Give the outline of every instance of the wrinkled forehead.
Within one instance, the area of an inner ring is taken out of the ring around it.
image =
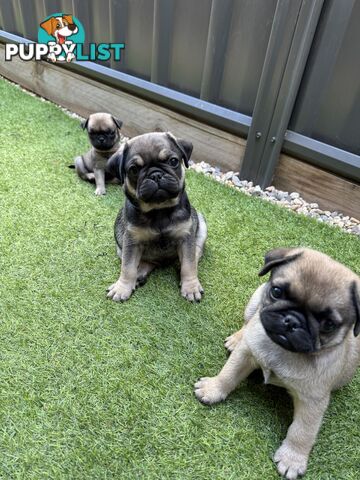
[[[113,129],[115,125],[113,120],[110,114],[92,114],[89,118],[88,125],[88,129],[96,130],[100,130]]]
[[[328,264],[320,262],[302,261],[300,259],[290,264],[286,265],[274,270],[272,277],[272,283],[285,288],[287,298],[307,307],[312,310],[316,310],[327,307],[330,302],[333,307],[341,306],[348,294],[348,281],[343,276],[340,268],[333,264]]]
[[[178,153],[176,148],[169,140],[165,134],[157,134],[145,134],[131,139],[128,143],[129,148],[128,157],[139,156],[143,159],[145,163],[156,160],[165,160],[176,153]]]

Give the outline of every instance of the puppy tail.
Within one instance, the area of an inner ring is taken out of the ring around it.
[[[69,165],[68,164],[68,168],[73,169],[75,169],[75,165],[73,164]]]

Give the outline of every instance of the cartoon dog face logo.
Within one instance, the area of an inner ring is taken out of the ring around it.
[[[58,45],[69,47],[75,43],[68,39],[79,31],[78,26],[74,23],[73,16],[65,14],[56,14],[40,24],[40,26],[49,36],[54,38],[57,42],[51,41],[47,42],[49,46],[58,44]],[[53,62],[66,60],[67,62],[71,62],[75,57],[74,53],[70,52],[66,53],[65,56],[61,55],[56,55],[54,51],[48,54],[48,59]]]
[[[66,41],[68,37],[78,32],[78,28],[73,21],[72,15],[65,15],[60,16],[52,17],[45,21],[40,24],[40,25],[48,34],[52,36],[56,39],[57,43],[62,44]]]

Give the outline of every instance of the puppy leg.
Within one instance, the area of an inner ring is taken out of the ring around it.
[[[198,279],[197,267],[198,263],[198,258],[196,252],[196,241],[194,235],[189,235],[184,240],[179,247],[179,257],[181,265],[181,269],[180,273],[181,277],[181,295],[189,301],[195,301],[199,302],[204,291]]]
[[[250,300],[246,307],[244,315],[245,319],[245,324],[249,322],[249,320],[253,317],[257,310],[262,300],[266,283],[258,287],[250,299]],[[240,330],[226,338],[224,343],[225,347],[229,352],[233,351],[237,343],[242,339],[243,329]]]
[[[199,223],[198,228],[196,235],[196,260],[198,263],[202,255],[204,246],[207,236],[207,226],[204,218],[202,214],[198,212],[198,219]]]
[[[278,472],[288,480],[293,480],[305,473],[310,452],[315,442],[319,429],[321,425],[323,416],[327,408],[329,401],[329,394],[321,398],[302,398],[294,397],[294,416],[293,421],[288,430],[287,435],[281,446],[276,452],[274,456],[274,460],[277,465]]]
[[[221,401],[225,399],[231,391],[233,391],[241,381],[245,379],[250,373],[258,367],[257,363],[247,345],[243,340],[238,343],[225,364],[223,368],[217,376],[213,377],[202,377],[195,385],[195,394],[199,401],[206,404],[213,404]]]
[[[94,169],[95,181],[96,186],[95,195],[99,195],[98,196],[107,194],[106,193],[105,184],[105,171],[102,169]]]
[[[125,233],[122,249],[122,256],[121,273],[118,281],[111,285],[108,289],[107,297],[115,301],[123,301],[127,300],[135,289],[138,272],[138,269],[142,253],[141,247],[131,241]]]
[[[85,166],[84,161],[82,156],[77,156],[79,157],[76,157],[74,162],[76,171],[79,177],[86,181],[93,182],[95,181],[95,177],[94,173],[88,171]]]
[[[141,261],[138,268],[137,275],[137,279],[136,286],[138,287],[143,286],[146,282],[149,275],[155,267],[155,265],[147,262]]]
[[[237,344],[241,341],[243,334],[243,328],[229,336],[225,339],[224,344],[225,348],[231,353],[234,349]]]
[[[251,297],[246,307],[244,314],[245,323],[248,323],[251,318],[253,317],[262,301],[264,293],[265,288],[267,284],[268,283],[264,283],[258,287]]]

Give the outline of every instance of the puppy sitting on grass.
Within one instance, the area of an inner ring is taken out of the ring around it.
[[[82,128],[87,130],[89,138],[92,148],[84,154],[75,158],[74,165],[70,168],[75,168],[79,177],[86,181],[95,182],[96,188],[95,195],[106,195],[105,181],[111,181],[116,178],[106,170],[106,166],[108,159],[119,149],[120,135],[120,130],[122,122],[108,113],[94,113],[81,123]]]
[[[175,138],[170,132],[162,133],[154,132],[134,137],[124,144],[121,148],[108,162],[109,171],[116,175],[124,186],[126,198],[125,206],[120,211],[115,222],[115,237],[118,254],[122,261],[121,274],[117,282],[108,288],[108,297],[116,301],[124,301],[128,299],[136,287],[145,283],[147,277],[155,267],[168,264],[179,258],[181,266],[181,295],[189,301],[200,301],[203,290],[198,278],[197,267],[207,235],[205,219],[190,205],[185,189],[185,169],[188,165],[193,146],[189,141]]]

